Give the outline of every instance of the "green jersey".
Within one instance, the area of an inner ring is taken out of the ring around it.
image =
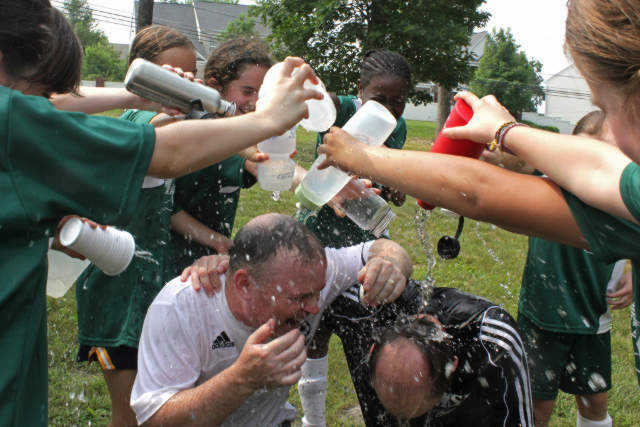
[[[78,340],[81,345],[105,347],[127,346],[137,348],[139,339],[147,309],[166,281],[171,278],[165,269],[169,263],[170,221],[173,199],[173,182],[147,177],[144,182],[140,197],[135,207],[135,212],[130,222],[124,228],[135,237],[137,253],[144,256],[135,256],[125,271],[116,276],[108,276],[92,264],[79,277],[76,282],[76,296],[78,312]],[[157,113],[138,110],[128,110],[120,118],[136,123],[148,123]]]
[[[640,274],[640,226],[629,221],[613,216],[587,205],[566,191],[564,194],[571,210],[594,255],[606,262],[613,262],[619,259],[630,259],[633,267],[633,287],[634,305],[632,309],[632,336],[636,361],[636,372],[640,383],[640,310],[640,292],[638,279]],[[623,172],[620,183],[620,190],[624,203],[634,217],[640,222],[640,166],[634,163],[630,163]]]
[[[106,117],[93,117],[85,114],[59,111],[44,97],[27,96],[6,87],[0,87],[0,191],[3,201],[0,211],[0,270],[3,274],[3,283],[0,289],[0,348],[0,426],[47,426],[47,379],[46,316],[46,288],[48,238],[54,236],[59,221],[64,215],[77,214],[107,224],[125,225],[133,213],[154,148],[155,134],[153,127],[139,125]]]
[[[176,183],[174,212],[183,210],[211,229],[230,238],[234,223],[241,188],[247,188],[253,185],[256,181],[255,177],[244,170],[245,159],[236,154],[228,159],[204,169],[177,179]],[[180,274],[184,268],[190,265],[199,257],[216,253],[213,249],[199,244],[184,236],[172,233],[172,250],[175,270],[174,275]]]
[[[546,330],[557,332],[584,334],[602,333],[610,330],[611,319],[606,298],[606,290],[613,268],[613,264],[606,264],[596,259],[593,255],[584,250],[537,238],[530,237],[528,254],[524,270],[519,302],[519,315],[523,315],[539,327]]]
[[[343,247],[352,245],[374,239],[376,237],[362,229],[347,217],[341,218],[337,217],[332,209],[324,205],[319,211],[317,216],[308,218],[305,223],[316,236],[317,236],[324,246],[333,247]],[[356,96],[338,96],[340,104],[334,126],[342,127],[355,113],[362,103]],[[406,123],[403,117],[399,117],[396,127],[384,144],[389,148],[402,149],[405,143],[407,132]],[[317,137],[316,146],[316,157],[317,155],[317,147],[321,144],[325,133],[319,133]]]

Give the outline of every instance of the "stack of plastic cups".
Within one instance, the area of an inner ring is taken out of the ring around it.
[[[261,188],[270,191],[281,191],[288,190],[292,185],[295,169],[295,163],[289,158],[296,148],[296,132],[297,126],[294,127],[282,135],[270,138],[258,144],[258,150],[269,155],[269,160],[262,162],[258,164],[258,178]],[[300,123],[306,130],[316,132],[326,131],[335,121],[337,112],[331,98],[328,94],[324,85],[320,80],[316,85],[309,80],[305,80],[304,85],[305,89],[312,89],[322,93],[324,97],[319,100],[313,99],[305,101],[309,112],[307,119],[303,119]],[[272,92],[275,82],[280,74],[283,63],[278,63],[271,67],[266,74],[259,92],[259,98],[265,98]],[[299,69],[295,68],[292,73],[293,76]]]
[[[385,200],[358,182],[353,182],[355,197],[347,197],[343,199],[340,205],[348,217],[364,230],[370,231],[375,235],[380,235],[394,219],[395,215],[388,205]],[[325,155],[320,155],[312,165],[307,174],[296,190],[296,196],[302,205],[309,210],[317,210],[340,192],[351,179],[349,175],[333,166],[320,170],[316,167],[325,160]],[[382,105],[374,101],[367,101],[344,126],[343,130],[369,145],[376,146],[382,145],[395,128],[397,122],[391,113]]]
[[[99,227],[94,229],[87,223],[76,217],[69,220],[62,227],[59,238],[61,244],[84,256],[106,274],[112,276],[122,273],[129,265],[133,257],[135,249],[135,242],[133,237],[129,232],[110,227],[103,229]]]
[[[467,140],[456,140],[445,137],[441,131],[434,143],[430,151],[432,153],[450,154],[474,158],[478,158],[482,153],[484,149],[484,145],[475,143]],[[443,130],[447,128],[463,126],[467,124],[471,119],[473,115],[473,111],[464,100],[458,99],[453,108],[444,125]],[[431,210],[435,207],[418,199],[417,204],[425,210]]]

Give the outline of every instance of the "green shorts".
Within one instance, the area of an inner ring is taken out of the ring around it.
[[[594,334],[577,334],[554,332],[541,329],[528,319],[520,314],[518,318],[518,326],[528,358],[531,384],[533,398],[539,400],[555,400],[559,389],[567,393],[575,395],[586,395],[608,391],[611,387],[611,358],[610,333]]]

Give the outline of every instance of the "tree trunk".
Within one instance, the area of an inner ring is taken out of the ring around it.
[[[450,91],[446,88],[438,84],[438,115],[437,120],[436,135],[438,135],[443,127],[446,120],[449,114],[451,109],[450,98]]]
[[[136,33],[142,29],[148,26],[152,25],[153,15],[153,0],[139,0],[137,14]]]

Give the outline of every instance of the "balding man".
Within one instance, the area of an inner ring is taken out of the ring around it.
[[[182,282],[177,278],[167,284],[150,306],[143,328],[138,355],[138,372],[132,392],[131,403],[139,422],[148,425],[178,426],[195,425],[256,426],[287,426],[296,416],[295,409],[287,403],[289,387],[300,379],[300,368],[306,358],[306,345],[317,326],[322,310],[345,289],[359,279],[371,295],[376,295],[375,302],[394,299],[403,291],[406,279],[411,274],[411,262],[406,252],[396,243],[384,239],[342,249],[324,249],[316,238],[302,225],[285,215],[269,214],[254,219],[237,233],[230,254],[228,271],[220,276],[223,289],[211,297],[192,288],[190,281]]]
[[[531,398],[526,356],[514,321],[506,311],[486,300],[451,288],[436,288],[430,298],[428,305],[417,314],[402,317],[392,326],[382,331],[370,353],[369,366],[372,385],[383,408],[378,407],[378,425],[395,426],[398,418],[411,421],[405,425],[446,427],[461,426],[487,427],[504,426],[533,426]]]

